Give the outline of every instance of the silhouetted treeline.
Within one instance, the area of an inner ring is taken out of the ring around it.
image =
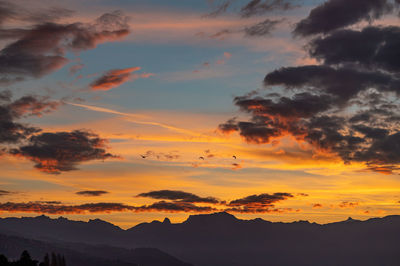
[[[9,261],[7,257],[1,254],[0,255],[0,266],[66,266],[65,257],[58,254],[52,253],[51,256],[51,260],[48,254],[46,254],[42,262],[37,261],[32,259],[29,253],[26,250],[22,252],[22,253],[19,260],[13,261]]]

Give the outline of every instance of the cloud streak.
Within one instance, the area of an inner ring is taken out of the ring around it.
[[[5,196],[12,194],[14,193],[9,191],[4,190],[0,190],[0,197]]]
[[[198,133],[182,128],[177,127],[167,124],[154,121],[148,121],[138,120],[140,119],[147,118],[147,116],[136,114],[127,113],[121,112],[107,108],[100,107],[91,105],[80,104],[76,103],[66,102],[67,104],[87,109],[88,110],[100,112],[104,113],[108,113],[122,116],[127,118],[127,121],[138,124],[146,125],[155,126],[167,129],[178,133],[185,134],[192,136],[201,137],[202,135]]]

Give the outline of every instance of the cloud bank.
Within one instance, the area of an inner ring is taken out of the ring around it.
[[[357,162],[364,163],[368,169],[388,172],[392,172],[400,162],[399,143],[400,137],[399,118],[399,93],[400,81],[399,62],[395,58],[399,58],[400,27],[395,25],[383,26],[367,26],[359,30],[349,29],[340,29],[366,19],[377,18],[394,10],[392,4],[385,0],[355,1],[330,0],[312,10],[309,16],[297,24],[294,34],[304,36],[324,33],[325,35],[315,37],[309,41],[307,47],[310,57],[320,61],[321,65],[309,65],[279,68],[267,74],[264,80],[265,89],[270,92],[266,95],[252,93],[234,98],[234,104],[245,114],[251,117],[247,120],[233,118],[219,125],[219,130],[227,134],[238,132],[246,142],[254,144],[270,144],[275,143],[285,136],[292,136],[300,143],[308,143],[316,153],[336,154],[346,163]],[[350,19],[346,12],[352,12],[356,14]],[[342,16],[329,16],[338,13]],[[354,7],[362,5],[359,9]],[[324,22],[319,21],[323,18]]]

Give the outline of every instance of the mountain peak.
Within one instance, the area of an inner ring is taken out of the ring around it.
[[[189,218],[183,223],[192,224],[206,224],[210,223],[217,224],[215,223],[222,224],[230,223],[235,222],[239,220],[233,215],[226,212],[219,212],[217,213],[208,214],[190,215]]]
[[[163,221],[163,224],[171,224],[171,223],[170,219],[166,217]]]
[[[101,224],[106,223],[108,224],[109,223],[98,218],[94,219],[89,219],[89,221],[87,222],[92,223],[97,223]]]
[[[46,220],[52,219],[50,217],[43,214],[44,215],[37,216],[33,218]]]
[[[353,217],[348,217],[348,219],[343,222],[355,222],[360,221],[352,218]]]

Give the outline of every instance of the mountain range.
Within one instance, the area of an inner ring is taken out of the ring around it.
[[[187,261],[197,266],[259,266],[263,265],[280,266],[310,266],[333,265],[352,266],[356,265],[369,266],[383,265],[388,266],[400,266],[400,216],[390,216],[362,221],[350,219],[345,221],[321,225],[304,221],[288,223],[270,222],[259,218],[251,220],[241,220],[230,214],[224,212],[211,214],[192,215],[183,223],[171,223],[167,217],[163,222],[157,221],[140,224],[126,230],[104,221],[97,219],[86,222],[69,220],[65,218],[52,219],[46,216],[0,219],[0,234],[33,239],[75,252],[83,252],[95,258],[118,260],[125,262],[135,263],[134,254],[139,257],[146,253],[151,257],[153,252],[164,259],[168,258],[179,264],[152,264],[161,266],[172,265],[189,265],[179,260]]]

